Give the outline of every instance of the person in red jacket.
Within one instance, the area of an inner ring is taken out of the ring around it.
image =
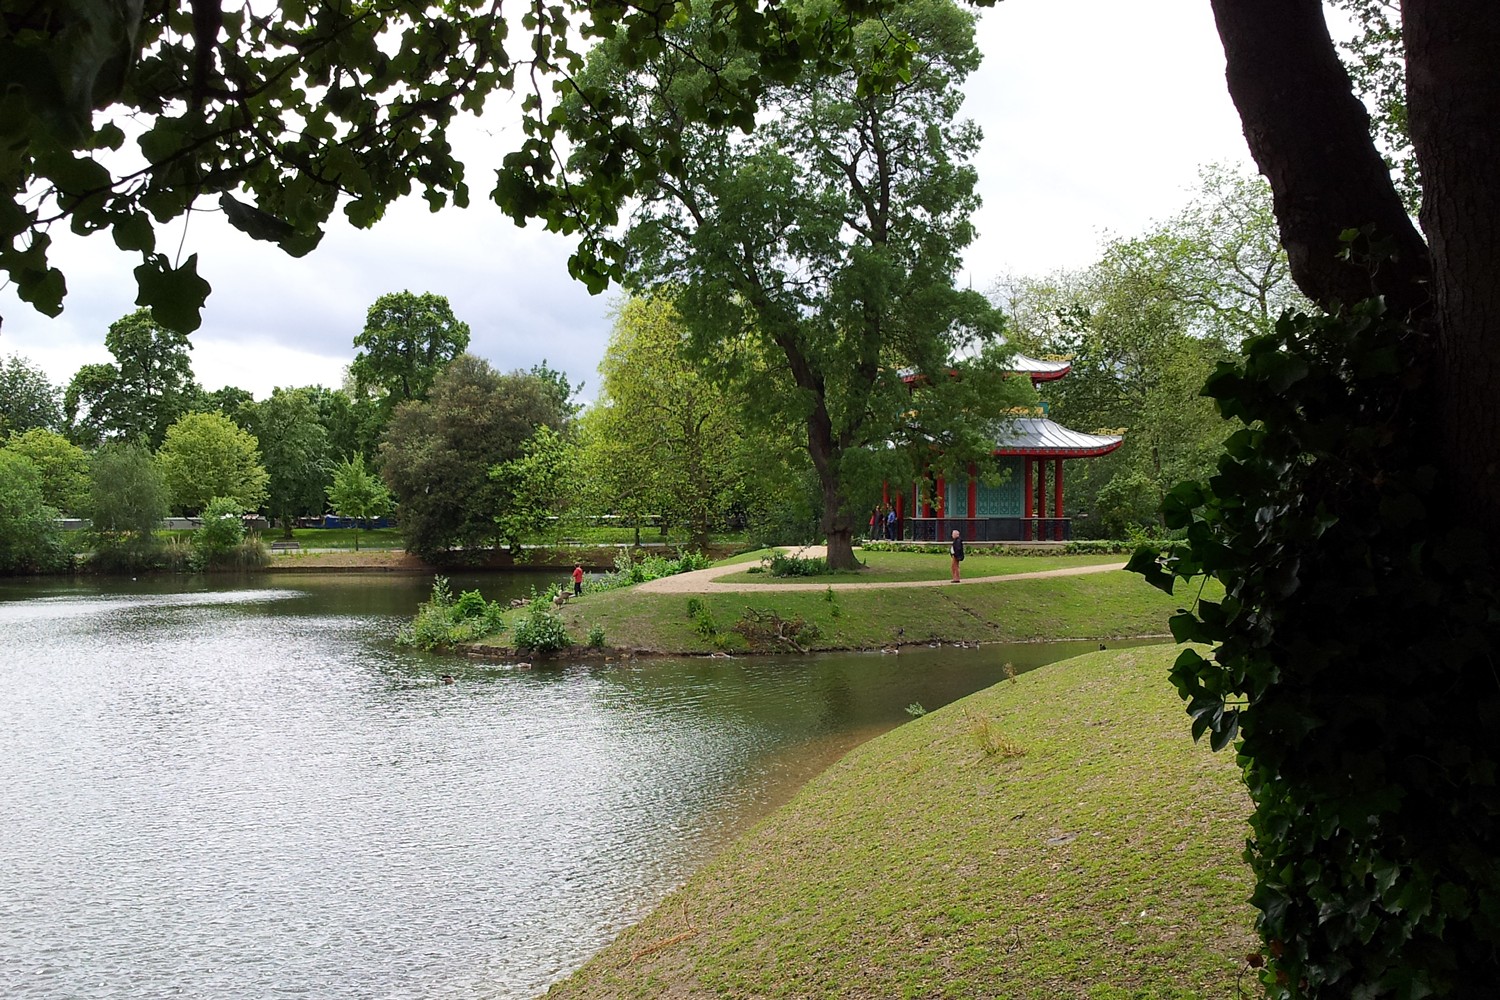
[[[584,571],[580,564],[575,564],[572,574],[574,593],[575,597],[581,595],[584,576]]]

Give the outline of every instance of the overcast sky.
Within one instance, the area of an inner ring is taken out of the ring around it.
[[[979,237],[966,256],[967,282],[984,290],[1002,273],[1033,274],[1091,263],[1103,237],[1136,235],[1152,220],[1169,217],[1189,199],[1199,166],[1213,161],[1250,165],[1239,123],[1225,90],[1223,57],[1206,0],[1006,0],[980,15],[981,70],[968,81],[966,113],[984,128],[984,144],[977,165],[984,205],[976,220]],[[509,222],[486,198],[494,162],[516,142],[494,120],[509,120],[503,107],[472,140],[478,156],[467,164],[474,206],[432,215],[418,199],[396,205],[373,230],[356,231],[335,220],[318,250],[297,261],[229,229],[217,213],[194,213],[185,233],[180,220],[158,234],[159,249],[199,253],[199,271],[213,286],[201,328],[193,336],[195,374],[207,390],[235,384],[263,399],[275,385],[339,384],[368,307],[383,293],[405,290],[443,294],[472,331],[471,351],[503,370],[527,368],[545,358],[593,396],[617,290],[593,296],[567,276],[568,240]],[[0,288],[0,355],[26,355],[62,387],[81,364],[112,360],[102,342],[109,323],[135,309],[132,270],[139,259],[116,250],[107,234],[84,239],[58,232],[53,260],[68,277],[64,314],[51,320]]]

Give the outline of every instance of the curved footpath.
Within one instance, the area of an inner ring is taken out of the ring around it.
[[[890,589],[941,586],[951,585],[951,581],[944,579],[914,581],[818,583],[722,583],[716,582],[719,577],[744,572],[752,563],[734,563],[651,580],[637,585],[638,592],[661,593],[706,593],[719,592],[825,590]],[[985,583],[1090,574],[1124,569],[1126,564],[1122,562],[1039,571],[965,578],[964,583]],[[807,559],[826,558],[826,546],[808,546],[800,548],[783,548],[790,553]]]

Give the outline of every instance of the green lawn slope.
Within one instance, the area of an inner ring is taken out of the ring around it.
[[[645,593],[634,587],[593,594],[569,602],[562,614],[576,642],[594,626],[602,627],[608,647],[674,654],[702,654],[721,648],[741,652],[739,645],[716,645],[699,618],[689,613],[690,596],[700,602],[721,635],[727,635],[746,610],[772,611],[786,619],[801,617],[817,627],[818,637],[807,644],[808,649],[873,649],[906,643],[1028,641],[1054,639],[1103,639],[1167,634],[1169,617],[1197,594],[1171,596],[1154,589],[1139,576],[1121,571],[1076,576],[912,588],[793,591],[716,592],[702,595]],[[1221,598],[1222,589],[1212,581],[1203,596]],[[495,647],[508,645],[509,632],[490,640]]]
[[[1232,756],[1191,743],[1183,707],[1164,678],[1175,649],[1149,647],[1097,653],[1039,669],[918,719],[853,751],[716,859],[579,971],[546,994],[551,1000],[691,998],[1161,998],[1233,997],[1253,939],[1249,873],[1240,860],[1249,806]]]

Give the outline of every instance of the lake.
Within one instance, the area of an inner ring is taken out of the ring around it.
[[[661,659],[526,669],[399,650],[391,638],[431,588],[428,577],[272,574],[243,578],[0,583],[0,996],[11,998],[165,997],[533,998],[660,900],[708,856],[856,744],[906,721],[910,703],[933,709],[1003,679],[1006,662],[1022,670],[1095,647],[1080,643],[778,658]],[[539,577],[513,574],[454,579],[454,592],[477,586],[492,600],[523,595]]]

